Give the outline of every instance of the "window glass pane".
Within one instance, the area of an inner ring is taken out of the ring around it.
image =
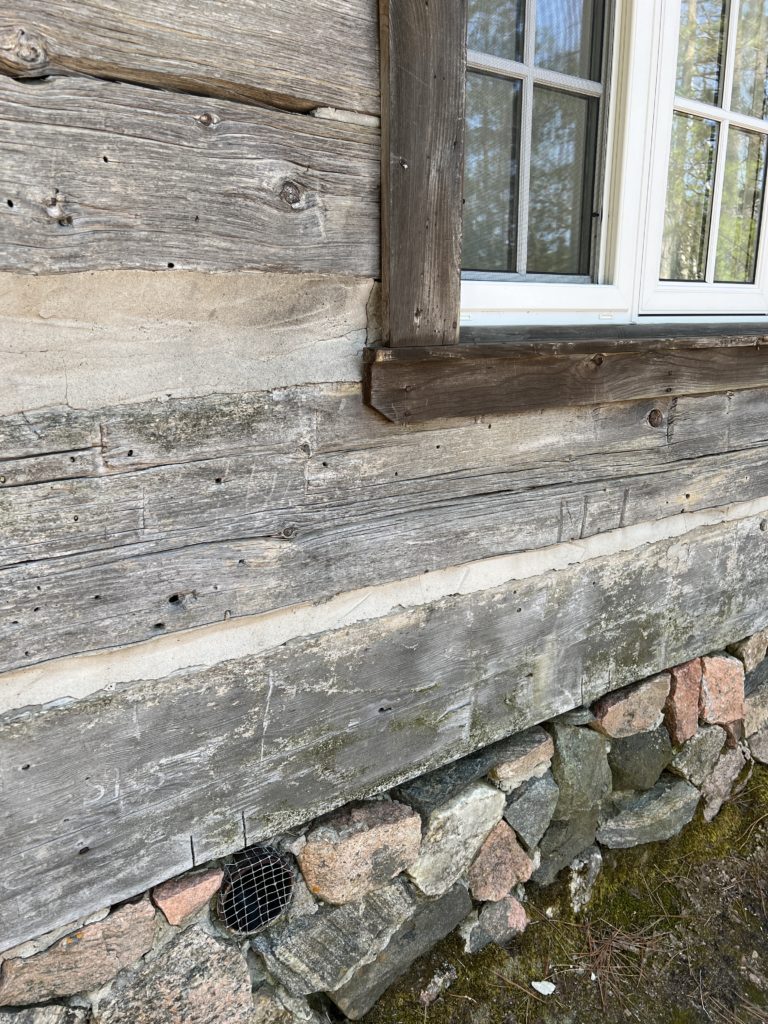
[[[605,4],[603,0],[537,0],[536,15],[535,62],[537,66],[585,79],[599,80],[602,44],[602,28]]]
[[[471,72],[467,75],[462,266],[467,270],[509,272],[516,270],[517,221],[521,82]]]
[[[678,95],[712,104],[720,104],[720,84],[724,53],[727,0],[680,0],[680,31],[678,53],[676,90]]]
[[[718,133],[717,122],[678,113],[674,113],[660,274],[661,280],[684,281],[698,281],[705,279],[714,172]]]
[[[596,151],[596,130],[597,101],[572,94],[536,87],[534,93],[529,210],[528,273],[583,275],[590,273],[590,244]]]
[[[739,16],[732,102],[732,109],[764,119],[768,111],[768,0],[742,0]]]
[[[468,17],[468,48],[499,57],[517,61],[523,61],[523,41],[525,10],[525,0],[469,0]]]
[[[758,241],[763,199],[766,141],[765,136],[730,127],[728,138],[715,272],[715,280],[719,282],[754,283]]]

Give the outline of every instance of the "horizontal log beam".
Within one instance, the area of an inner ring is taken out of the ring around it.
[[[271,836],[343,802],[384,789],[615,688],[756,631],[768,622],[764,597],[768,583],[768,536],[757,517],[710,527],[469,596],[452,597],[316,636],[294,640],[272,651],[136,683],[64,706],[17,713],[0,726],[0,854],[4,867],[0,881],[0,948],[8,947],[79,916],[128,897],[193,865]]]
[[[365,383],[366,402],[388,419],[398,423],[416,423],[453,416],[476,416],[582,405],[592,405],[666,396],[691,395],[768,386],[768,334],[753,335],[737,329],[723,336],[703,336],[698,342],[674,336],[658,336],[645,339],[618,338],[590,341],[537,342],[528,348],[520,343],[463,344],[451,347],[371,350],[368,354]]]
[[[4,154],[0,172],[0,270],[45,273],[111,269],[284,270],[377,276],[379,265],[379,132],[374,128],[240,104],[99,81],[58,78],[32,85],[0,76],[0,145]]]
[[[247,101],[264,101],[297,109],[327,106],[379,114],[377,11],[373,0],[256,0],[197,0],[193,5],[180,0],[134,0],[128,12],[110,0],[48,0],[43,7],[37,0],[8,0],[4,3],[0,31],[0,71],[23,78],[79,74],[146,84],[169,90]]]

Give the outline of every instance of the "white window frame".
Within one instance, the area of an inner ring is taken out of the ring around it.
[[[461,323],[473,326],[620,323],[673,319],[691,322],[721,320],[760,320],[768,314],[768,196],[763,205],[763,227],[754,285],[723,285],[659,282],[659,273],[668,163],[675,92],[680,0],[616,0],[613,27],[613,56],[610,76],[603,205],[597,284],[461,280]],[[733,124],[750,120],[733,115]],[[735,37],[734,18],[729,35]]]

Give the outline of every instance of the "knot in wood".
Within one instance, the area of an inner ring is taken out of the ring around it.
[[[22,28],[17,27],[8,30],[0,35],[0,67],[12,74],[32,76],[41,74],[47,65],[48,59],[45,44],[40,36],[26,31]]]
[[[196,120],[204,127],[210,127],[217,123],[218,119],[215,115],[209,112],[205,112],[199,115],[196,115]]]
[[[294,209],[303,207],[304,191],[300,185],[296,182],[291,180],[286,180],[283,184],[280,193],[280,198]]]
[[[648,421],[651,426],[655,428],[661,427],[664,422],[664,417],[663,413],[660,409],[656,408],[650,411],[648,418]]]
[[[604,355],[598,354],[592,357],[592,362],[595,366],[599,367],[603,364],[604,360]]]
[[[280,535],[283,539],[293,539],[298,533],[298,527],[294,525],[288,525],[281,530]]]

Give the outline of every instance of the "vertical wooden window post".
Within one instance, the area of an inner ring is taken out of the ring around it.
[[[464,118],[466,59],[467,0],[380,0],[382,111],[382,283],[385,342],[393,348],[455,345],[459,334]]]

